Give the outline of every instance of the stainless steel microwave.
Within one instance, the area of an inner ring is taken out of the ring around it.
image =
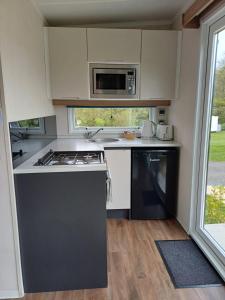
[[[116,64],[97,64],[89,63],[90,81],[90,98],[119,99],[131,99],[138,98],[138,79],[139,67],[138,65]]]

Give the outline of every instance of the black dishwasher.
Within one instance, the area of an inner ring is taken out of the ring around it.
[[[177,203],[177,191],[178,169],[179,150],[176,148],[134,148],[132,151],[132,171],[131,194],[131,219],[165,219],[176,215]]]

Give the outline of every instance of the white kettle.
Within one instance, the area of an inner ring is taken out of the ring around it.
[[[156,125],[153,121],[147,120],[145,120],[142,128],[141,137],[144,139],[148,139],[154,137],[156,134]]]

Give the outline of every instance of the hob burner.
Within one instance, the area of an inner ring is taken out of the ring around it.
[[[35,166],[45,166],[66,165],[85,165],[96,164],[100,164],[104,163],[104,152],[102,151],[65,151],[67,152],[61,151],[56,151],[50,150],[48,153],[38,160],[35,164]]]

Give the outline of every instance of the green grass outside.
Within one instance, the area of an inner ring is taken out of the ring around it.
[[[206,196],[206,203],[205,216],[204,223],[207,224],[214,224],[225,223],[225,200],[224,202],[225,187],[223,186],[215,186],[212,191],[212,194]],[[225,131],[220,131],[222,132],[215,132],[210,134],[210,144],[209,159],[210,161],[221,162],[225,161]]]
[[[205,218],[204,221],[205,224],[216,224],[225,223],[225,204],[223,199],[219,198],[215,195],[207,195],[206,200]],[[221,187],[219,188],[224,190],[224,187]]]
[[[223,161],[225,162],[225,131],[223,131],[219,132],[211,133],[210,138],[210,144],[209,159],[210,161],[214,161],[218,162]]]

